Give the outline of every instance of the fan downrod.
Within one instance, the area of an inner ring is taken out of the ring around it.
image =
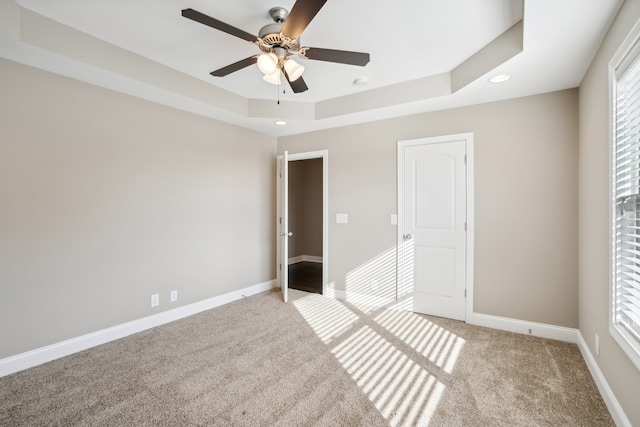
[[[289,13],[285,8],[281,7],[274,7],[269,10],[269,14],[272,19],[277,23],[280,24],[284,23]]]

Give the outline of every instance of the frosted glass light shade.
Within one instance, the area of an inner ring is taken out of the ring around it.
[[[303,74],[305,67],[299,64],[291,59],[287,59],[284,64],[285,70],[290,81],[295,81]]]
[[[278,57],[273,53],[266,54],[264,53],[258,56],[257,64],[260,70],[263,74],[268,75],[272,74],[276,71],[278,63]]]
[[[263,76],[263,80],[271,84],[278,85],[280,85],[281,81],[280,77],[281,73],[279,69],[275,69],[277,70],[271,74],[266,74]]]

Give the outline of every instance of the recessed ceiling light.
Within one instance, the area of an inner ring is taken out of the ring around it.
[[[282,120],[277,120],[279,121],[275,121],[274,123],[279,126],[283,126],[287,125],[287,122]]]
[[[501,75],[497,75],[489,79],[490,82],[493,83],[502,83],[508,81],[511,77],[510,75],[506,74],[499,74]]]

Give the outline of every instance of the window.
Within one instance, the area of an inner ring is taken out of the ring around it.
[[[611,72],[612,80],[612,202],[612,273],[610,329],[613,336],[640,370],[640,42],[640,35],[636,29],[624,44],[612,62]]]

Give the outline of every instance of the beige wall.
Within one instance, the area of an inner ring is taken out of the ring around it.
[[[609,98],[608,63],[635,23],[640,17],[640,0],[627,0],[623,5],[581,85],[579,95],[579,133],[580,233],[579,294],[580,330],[600,368],[630,421],[633,426],[640,426],[640,373],[610,335],[608,331],[609,279],[609,209]],[[594,345],[596,332],[600,338],[600,356],[595,356]]]
[[[281,138],[277,150],[293,153],[329,149],[329,282],[334,282],[337,290],[345,290],[346,276],[361,266],[392,251],[396,242],[396,227],[390,224],[390,214],[396,213],[396,141],[439,135],[473,132],[475,137],[475,312],[575,328],[578,324],[577,277],[578,240],[577,235],[578,192],[577,179],[577,90],[568,90],[538,96],[407,117]],[[349,224],[336,224],[335,213],[348,213]],[[384,286],[394,286],[393,281],[384,281]]]
[[[274,260],[275,138],[161,106],[0,59],[0,289],[0,359],[15,354],[266,281],[275,278]],[[150,295],[160,293],[161,307],[150,308]],[[169,291],[178,289],[179,302],[169,303]]]
[[[322,257],[323,253],[322,241],[323,233],[322,227],[323,199],[323,167],[323,158],[290,161],[288,166],[289,188],[289,206],[288,229],[294,234],[289,240],[289,258],[305,255]]]

